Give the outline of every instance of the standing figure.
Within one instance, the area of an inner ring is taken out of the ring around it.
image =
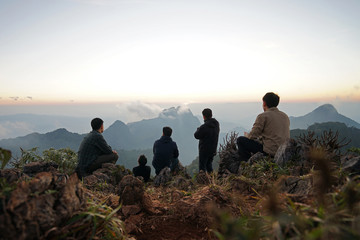
[[[194,137],[199,140],[199,171],[202,171],[210,173],[213,171],[212,163],[213,161],[213,157],[216,155],[217,151],[218,140],[220,129],[219,123],[216,119],[212,117],[212,110],[206,107],[202,112],[204,123],[198,128],[194,134]]]
[[[101,168],[103,163],[115,163],[118,158],[117,152],[110,147],[105,140],[102,134],[104,130],[103,120],[99,118],[95,118],[91,121],[92,131],[86,135],[81,143],[78,153],[78,164],[76,168],[76,171],[80,179],[91,174],[97,169]]]
[[[279,146],[283,143],[290,138],[290,122],[288,116],[283,112],[279,111],[277,107],[281,98],[276,94],[272,92],[269,92],[264,95],[263,100],[263,108],[264,112],[258,115],[252,129],[249,133],[244,133],[245,136],[240,136],[237,140],[237,144],[241,162],[242,161],[246,161],[250,158],[252,153],[262,152],[266,155],[274,156]]]
[[[172,133],[172,129],[169,127],[164,127],[163,129],[163,133],[160,139],[156,140],[153,146],[153,152],[154,156],[153,159],[152,164],[155,169],[155,172],[157,176],[163,168],[168,167],[173,171],[177,166],[179,161],[178,159],[179,153],[178,148],[176,142],[173,141],[171,137]]]

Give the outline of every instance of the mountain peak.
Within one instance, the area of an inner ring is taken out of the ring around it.
[[[326,113],[327,114],[338,114],[338,112],[334,106],[330,104],[326,104],[322,105],[315,109],[313,112],[321,113],[322,114]]]

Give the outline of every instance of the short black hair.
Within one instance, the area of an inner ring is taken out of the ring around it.
[[[165,136],[169,136],[169,138],[172,134],[172,129],[170,127],[166,126],[167,127],[163,127],[163,135]]]
[[[212,118],[212,110],[208,108],[206,108],[202,111],[202,115],[207,119]]]
[[[141,166],[145,166],[147,163],[147,159],[145,155],[140,155],[138,161],[139,165]]]
[[[93,120],[92,118],[91,125],[92,129],[95,130],[95,131],[100,129],[103,124],[103,120],[99,118],[94,118]]]
[[[262,100],[265,102],[268,108],[275,107],[277,107],[279,103],[280,99],[280,97],[276,94],[272,92],[269,92],[265,94]]]

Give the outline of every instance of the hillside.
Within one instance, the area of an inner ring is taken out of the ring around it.
[[[10,150],[15,158],[20,157],[21,153],[20,148],[27,150],[32,148],[37,147],[39,152],[41,152],[47,149],[52,148],[58,149],[63,148],[69,148],[73,150],[77,151],[82,140],[85,135],[74,133],[69,132],[65,129],[57,129],[57,130],[44,134],[34,133],[27,135],[23,137],[19,137],[11,139],[6,139],[0,140],[0,147]]]
[[[350,127],[355,127],[360,129],[360,124],[353,120],[343,115],[338,113],[338,112],[333,105],[329,104],[324,104],[311,112],[303,116],[297,117],[289,117],[290,119],[290,128],[293,129],[306,129],[311,125],[316,124],[314,123],[333,122],[341,122],[345,124]]]
[[[192,239],[217,240],[232,239],[359,239],[360,200],[359,169],[359,155],[354,153],[345,156],[338,154],[332,146],[333,141],[327,138],[325,151],[301,142],[295,142],[285,148],[282,156],[287,162],[281,165],[276,157],[272,159],[265,156],[255,156],[247,162],[240,163],[235,171],[211,174],[199,173],[191,179],[181,167],[173,173],[165,170],[146,184],[139,178],[135,178],[129,170],[119,165],[106,164],[80,181],[74,173],[74,164],[71,169],[60,168],[56,164],[69,159],[57,159],[59,152],[55,151],[40,162],[27,162],[19,168],[0,170],[0,239],[80,239],[166,240],[173,239],[185,240]],[[227,169],[238,161],[233,152],[235,141],[227,141],[220,154],[220,164]],[[305,152],[295,150],[302,148]]]
[[[360,129],[355,127],[348,127],[345,123],[335,122],[327,122],[323,123],[317,123],[310,126],[305,130],[301,129],[295,129],[290,131],[291,137],[294,138],[298,137],[302,135],[305,135],[310,131],[315,133],[315,136],[321,136],[321,135],[324,131],[328,131],[330,130],[334,133],[338,132],[339,136],[337,137],[341,140],[345,139],[344,140],[344,143],[350,140],[349,144],[345,146],[341,149],[343,152],[352,147],[359,148],[360,148]]]

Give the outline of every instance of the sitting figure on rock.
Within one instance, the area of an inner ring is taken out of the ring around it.
[[[103,120],[99,118],[95,118],[91,121],[92,131],[87,135],[86,135],[81,143],[78,153],[78,164],[76,168],[76,171],[80,179],[87,176],[92,174],[93,172],[101,167],[103,163],[115,163],[118,158],[117,152],[110,147],[105,140],[102,134],[104,130]]]
[[[162,169],[167,167],[171,169],[173,171],[177,166],[179,162],[178,158],[179,154],[178,148],[176,142],[173,141],[171,137],[172,133],[172,129],[169,127],[164,127],[163,129],[163,133],[160,139],[156,140],[153,146],[153,155],[154,153],[152,164],[155,169],[156,176],[157,175],[158,175]]]
[[[258,115],[250,133],[244,133],[245,136],[240,136],[237,140],[237,144],[241,162],[242,161],[246,161],[250,158],[252,154],[259,152],[263,153],[265,155],[271,156],[273,157],[280,145],[290,138],[290,122],[288,116],[283,112],[279,111],[277,107],[279,103],[280,97],[276,94],[272,92],[269,92],[264,95],[263,99],[263,108],[264,112]]]
[[[145,155],[140,155],[138,162],[139,166],[133,168],[133,173],[135,177],[142,176],[144,180],[144,182],[148,182],[150,178],[151,171],[151,167],[150,166],[146,166],[147,162],[147,159]]]

